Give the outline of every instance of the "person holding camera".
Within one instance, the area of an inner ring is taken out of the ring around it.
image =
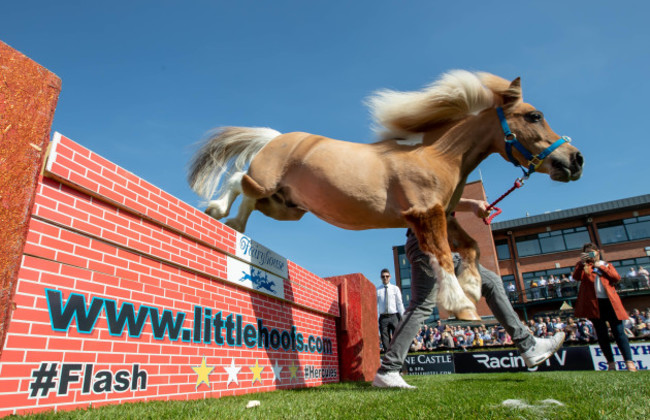
[[[614,287],[621,279],[620,275],[612,265],[604,261],[604,257],[595,244],[587,243],[583,247],[580,261],[576,264],[572,277],[580,282],[577,300],[575,304],[575,316],[587,318],[591,320],[597,335],[599,345],[608,363],[608,370],[617,370],[609,340],[608,328],[606,322],[609,322],[614,338],[624,359],[628,371],[632,372],[636,371],[628,339],[624,331],[623,321],[629,317]]]

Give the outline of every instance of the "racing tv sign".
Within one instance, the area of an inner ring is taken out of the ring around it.
[[[455,373],[480,373],[503,372],[538,371],[579,370],[593,370],[589,348],[585,347],[566,347],[561,349],[540,365],[533,368],[527,368],[522,358],[516,350],[511,350],[480,352],[455,353],[454,357]]]

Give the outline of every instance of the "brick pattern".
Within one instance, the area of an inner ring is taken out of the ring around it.
[[[15,308],[0,362],[0,416],[55,409],[64,410],[97,405],[158,399],[194,399],[317,385],[339,381],[336,318],[339,314],[337,287],[290,262],[284,300],[234,285],[226,281],[226,255],[234,255],[234,231],[148,183],[61,135],[39,185],[14,299]],[[205,316],[241,316],[241,325],[258,327],[260,319],[268,334],[294,331],[304,337],[305,345],[311,337],[331,343],[331,352],[301,351],[233,345],[191,341],[196,307],[205,308]],[[114,301],[118,310],[132,303],[136,316],[140,307],[156,308],[161,316],[168,310],[178,321],[180,313],[186,315],[179,334],[175,337],[166,329],[163,340],[155,337],[151,309],[138,337],[129,337],[125,330],[118,335],[110,334],[106,303]],[[91,330],[82,333],[84,322],[75,316],[60,332],[55,330],[45,290],[56,290],[64,308],[74,294],[83,295],[87,311],[91,311],[95,300],[104,303]],[[53,362],[58,364],[57,380],[51,391],[30,396],[38,370],[48,368]],[[147,390],[137,388],[118,391],[117,371],[129,378],[136,375],[135,364],[147,375]],[[62,364],[74,369],[65,395],[56,395],[63,383]],[[209,383],[201,382],[194,368],[199,368],[203,363],[213,371],[207,376]],[[241,371],[234,377],[226,372],[233,362]],[[282,367],[278,379],[274,377],[273,367]],[[263,369],[258,376],[253,373],[256,365]],[[338,373],[331,377],[318,370]],[[100,393],[102,386],[114,391]],[[88,382],[83,369],[89,369]]]
[[[0,231],[0,355],[12,312],[12,301],[16,285],[16,280],[20,265],[38,178],[50,136],[50,128],[62,82],[57,76],[6,44],[0,41],[0,115],[0,215],[2,227]]]

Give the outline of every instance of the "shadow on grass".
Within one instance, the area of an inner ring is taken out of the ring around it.
[[[310,392],[318,393],[316,392],[342,392],[359,391],[363,392],[383,390],[398,391],[401,389],[383,389],[372,386],[370,382],[342,382],[337,384],[331,384],[315,387],[308,387],[288,389],[284,391],[299,393]]]
[[[454,379],[454,382],[487,382],[491,383],[498,382],[526,382],[526,380],[524,379],[514,379],[510,377],[506,378],[501,378],[497,379],[491,378],[470,378],[458,379]]]
[[[314,387],[305,387],[282,390],[285,391],[295,393],[317,393],[321,392],[334,393],[346,393],[351,391],[360,392],[402,392],[406,391],[417,392],[419,389],[411,390],[406,390],[398,388],[381,388],[373,387],[370,382],[340,382],[342,383],[328,384],[324,386]],[[518,383],[522,383],[526,382],[526,379],[518,379],[510,377],[506,378],[471,378],[454,378],[452,382],[483,383],[489,383],[493,384],[499,382]],[[426,387],[421,389],[425,391]]]

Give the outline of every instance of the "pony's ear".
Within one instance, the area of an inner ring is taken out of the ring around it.
[[[502,97],[503,95],[503,102],[505,107],[511,106],[518,102],[522,100],[522,96],[521,83],[520,77],[518,77],[512,81],[509,86],[507,90],[503,92]]]

